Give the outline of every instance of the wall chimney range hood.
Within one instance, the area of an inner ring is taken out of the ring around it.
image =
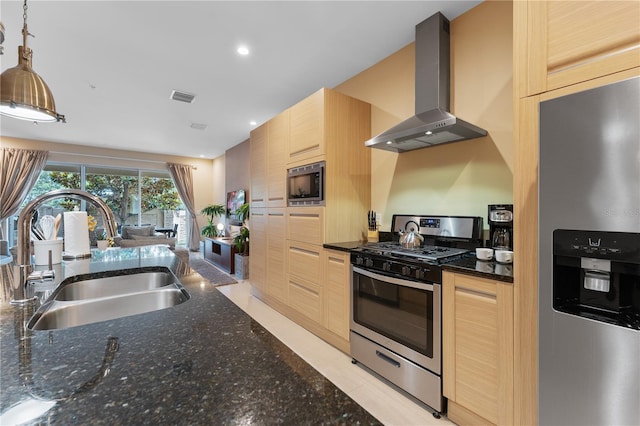
[[[449,21],[439,11],[416,26],[415,55],[416,59],[415,76],[415,115],[384,132],[365,142],[365,146],[382,149],[399,153],[440,144],[482,137],[487,135],[487,131],[458,118],[450,113],[450,46]]]

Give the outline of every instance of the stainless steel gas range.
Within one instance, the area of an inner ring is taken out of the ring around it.
[[[470,249],[482,245],[482,217],[394,215],[392,221],[394,241],[368,244],[351,252],[352,271],[351,288],[352,295],[350,329],[351,354],[354,363],[360,363],[432,408],[436,418],[446,411],[446,404],[443,398],[441,374],[442,366],[441,295],[442,273],[441,265],[461,257]],[[414,248],[404,248],[399,244],[397,236],[399,231],[408,232],[417,231],[424,239],[424,244]]]

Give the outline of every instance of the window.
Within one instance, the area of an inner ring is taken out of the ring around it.
[[[91,167],[87,166],[86,171],[85,190],[90,193],[99,197],[106,202],[114,214],[116,222],[119,228],[123,225],[140,225],[140,220],[139,171],[137,170],[132,170],[101,167]],[[98,222],[98,227],[103,228],[102,219],[96,209],[92,206],[87,206],[87,212],[95,217]]]
[[[50,163],[45,167],[36,184],[23,203],[22,207],[35,198],[51,190],[68,188],[81,189],[98,196],[110,207],[114,214],[119,230],[122,225],[154,225],[158,228],[173,228],[177,223],[178,229],[176,244],[183,245],[187,242],[186,227],[186,212],[168,171],[161,171],[115,168],[104,166],[88,166]],[[104,229],[102,216],[92,204],[71,199],[56,199],[48,202],[38,210],[38,216],[49,215],[55,216],[65,211],[71,211],[76,206],[94,216],[98,223],[96,227],[98,231]],[[17,223],[18,213],[10,221],[9,245],[15,245],[17,237]]]

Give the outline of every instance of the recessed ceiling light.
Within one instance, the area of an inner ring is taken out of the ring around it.
[[[237,53],[241,55],[245,56],[249,54],[249,49],[245,46],[241,46],[237,48]]]
[[[199,156],[200,158],[204,158],[206,157],[202,154],[200,154]]]
[[[248,123],[252,126],[254,126],[258,123],[255,121],[250,121],[250,123]]]

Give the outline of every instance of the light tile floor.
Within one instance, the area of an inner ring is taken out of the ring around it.
[[[362,368],[351,363],[351,358],[296,324],[251,295],[251,287],[248,280],[244,280],[235,284],[217,287],[221,292],[323,375],[385,425],[409,426],[413,425],[420,426],[434,425],[441,426],[454,425],[445,417],[435,419],[428,410]]]

